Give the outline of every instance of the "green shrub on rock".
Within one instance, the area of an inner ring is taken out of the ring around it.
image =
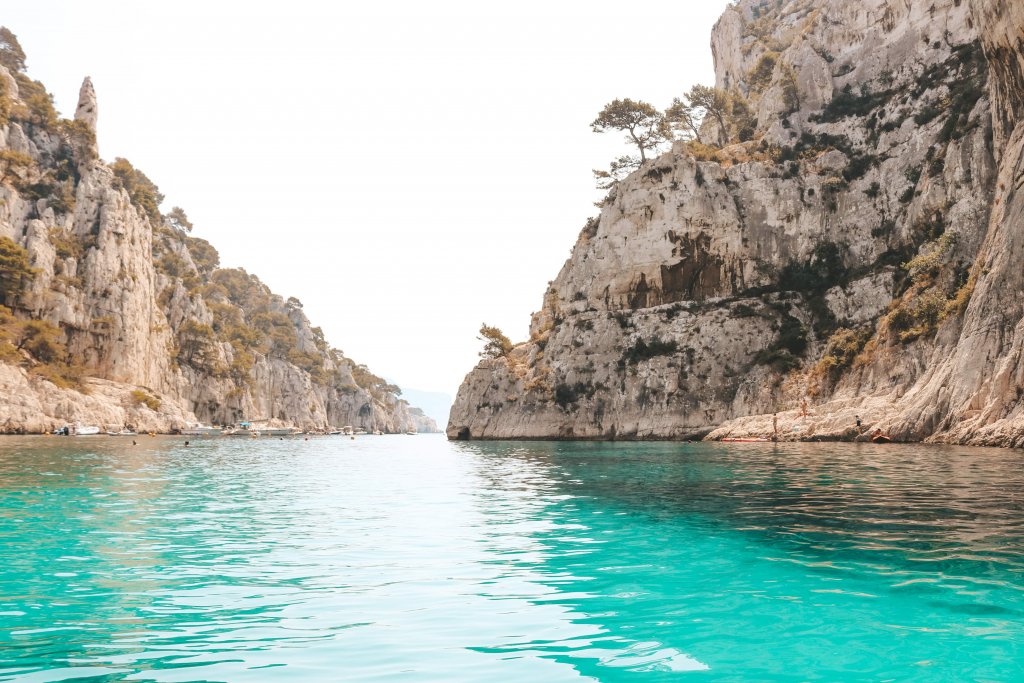
[[[133,401],[136,405],[144,405],[151,410],[155,411],[159,409],[161,405],[161,400],[141,390],[132,390],[130,394]]]
[[[13,306],[37,272],[31,265],[30,257],[26,249],[7,237],[0,237],[0,305]]]

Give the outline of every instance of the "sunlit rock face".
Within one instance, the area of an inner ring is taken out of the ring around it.
[[[287,301],[244,273],[244,283],[258,296],[249,307],[217,288],[212,266],[203,262],[201,244],[139,204],[108,164],[98,158],[95,137],[98,107],[91,80],[84,81],[73,122],[43,123],[15,76],[0,66],[6,123],[0,126],[0,151],[6,152],[4,181],[0,183],[0,234],[26,249],[36,274],[11,307],[15,321],[42,320],[53,324],[68,352],[62,360],[78,366],[85,376],[82,387],[61,387],[44,378],[38,359],[19,353],[0,360],[0,432],[49,430],[74,421],[118,429],[127,424],[141,430],[168,431],[199,420],[221,423],[260,420],[312,429],[349,425],[388,432],[438,431],[434,422],[398,398],[393,388],[370,380],[353,362],[327,347],[318,328],[313,328],[297,302]],[[241,336],[271,319],[288,344],[239,346],[227,331],[234,316],[243,316],[234,333]],[[152,397],[155,409],[138,397]]]
[[[450,438],[685,438],[706,435],[793,438],[855,438],[854,417],[895,437],[1013,445],[1024,443],[1023,297],[1024,225],[1019,194],[1024,129],[1016,124],[1024,107],[1024,9],[1011,2],[942,0],[933,3],[745,0],[726,10],[711,36],[717,86],[742,96],[758,121],[752,139],[709,152],[678,142],[671,151],[649,161],[610,192],[599,216],[588,223],[532,320],[531,338],[504,358],[484,360],[466,377],[450,415]],[[714,123],[705,123],[701,138],[712,141],[721,133]]]
[[[95,133],[96,132],[98,117],[98,108],[96,95],[94,87],[90,78],[86,76],[80,89],[79,98],[74,117],[75,121],[80,121]]]

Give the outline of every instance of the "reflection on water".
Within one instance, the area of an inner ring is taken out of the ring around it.
[[[136,448],[118,439],[11,438],[0,441],[0,680],[217,680],[660,681],[691,675],[728,680],[1020,680],[1024,672],[1024,459],[1019,452],[923,446],[744,444],[447,443],[440,438],[418,436],[298,441],[204,440],[186,448],[175,438],[142,439]]]
[[[672,668],[682,651],[726,677],[842,680],[858,672],[875,672],[879,678],[926,680],[1018,679],[1024,630],[1024,472],[1021,454],[1008,451],[835,445],[692,445],[534,444],[503,447],[502,470],[515,458],[533,465],[548,457],[547,479],[564,498],[548,509],[561,527],[539,537],[548,549],[539,572],[562,593],[559,603],[575,607],[577,623],[594,624],[612,654],[646,647],[661,668]],[[506,647],[542,655],[561,651],[563,644],[526,639]],[[600,679],[609,654],[580,667],[581,648],[572,657],[582,672]]]

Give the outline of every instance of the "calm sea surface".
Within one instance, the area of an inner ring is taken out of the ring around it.
[[[31,681],[581,681],[1024,681],[1024,456],[1021,452],[924,446],[499,443],[450,444],[441,437],[424,435],[296,440],[207,439],[184,448],[182,438],[106,438],[0,438],[0,680]]]

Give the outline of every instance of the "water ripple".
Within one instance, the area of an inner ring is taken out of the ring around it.
[[[430,436],[297,441],[197,440],[187,449],[175,438],[142,439],[138,447],[100,437],[93,439],[10,438],[0,442],[0,680],[210,680],[667,681],[694,674],[725,680],[1022,680],[1024,673],[1024,459],[1018,452],[939,447],[808,444],[452,444]]]

